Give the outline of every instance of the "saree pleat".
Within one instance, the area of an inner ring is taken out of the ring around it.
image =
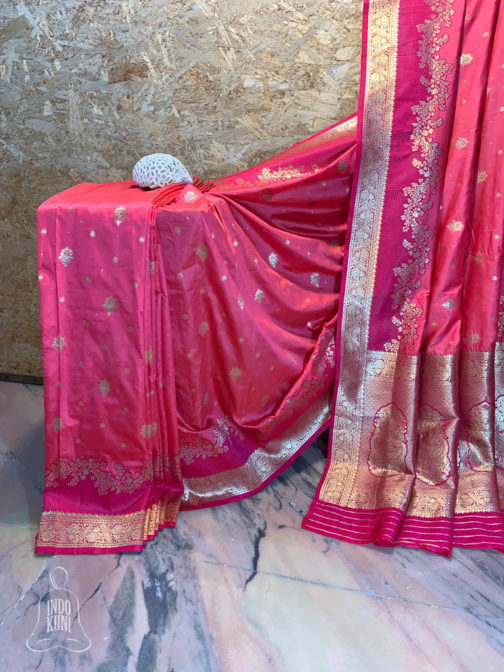
[[[46,482],[43,511],[36,546],[37,552],[87,553],[138,550],[164,526],[174,526],[179,508],[193,508],[240,499],[262,488],[328,425],[334,377],[334,343],[350,191],[355,164],[355,115],[251,170],[213,182],[176,185],[154,192],[143,191],[130,182],[82,185],[51,198],[39,210],[39,241],[43,350],[46,396]]]

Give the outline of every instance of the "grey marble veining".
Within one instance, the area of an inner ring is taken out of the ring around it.
[[[496,552],[457,550],[451,560],[409,548],[385,549],[349,545],[301,530],[301,520],[311,501],[325,462],[320,448],[312,445],[292,466],[258,495],[226,506],[181,513],[176,528],[164,530],[139,553],[87,556],[33,556],[33,546],[41,500],[43,461],[43,400],[40,388],[0,382],[0,637],[5,671],[65,672],[74,670],[162,672],[284,672],[397,670],[401,672],[500,672],[504,664],[504,556]],[[80,601],[80,620],[92,647],[80,654],[60,648],[40,653],[27,649],[26,642],[36,625],[39,601],[46,606],[51,588],[51,571],[60,566],[68,572],[68,587]]]

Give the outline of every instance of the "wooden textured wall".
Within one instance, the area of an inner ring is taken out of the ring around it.
[[[0,372],[41,376],[38,294],[36,266],[36,207],[52,194],[81,181],[105,181],[129,178],[132,166],[140,156],[160,150],[178,156],[193,174],[208,179],[247,168],[355,111],[357,105],[361,30],[361,0],[173,0],[2,0],[0,7],[0,254]]]

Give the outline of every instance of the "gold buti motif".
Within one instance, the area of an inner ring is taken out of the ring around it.
[[[454,0],[446,0],[445,2],[432,4],[432,15],[416,27],[420,35],[418,43],[419,68],[426,74],[419,79],[426,88],[426,97],[412,106],[411,111],[414,117],[413,128],[411,135],[412,165],[418,171],[415,179],[408,185],[403,188],[405,199],[403,216],[403,232],[410,234],[402,241],[409,258],[394,269],[395,281],[391,298],[393,307],[401,310],[421,284],[421,280],[432,257],[432,247],[433,233],[425,215],[431,211],[433,198],[438,190],[440,169],[443,163],[443,152],[437,134],[447,112],[446,100],[450,95],[450,77],[454,68],[451,63],[439,54],[447,39],[447,31],[451,25],[452,7]],[[399,330],[403,317],[393,320]]]
[[[111,296],[110,296],[105,299],[105,300],[103,304],[103,307],[109,316],[114,312],[117,310],[117,302],[115,298]]]
[[[307,177],[319,171],[321,169],[317,166],[312,166],[310,170],[303,167],[295,168],[291,165],[285,167],[280,167],[273,170],[267,167],[262,169],[257,178],[258,182],[264,184],[268,183],[288,181],[294,179]]]
[[[127,213],[127,209],[123,206],[119,206],[114,210],[113,214],[113,218],[117,226],[121,226],[120,225],[125,218]]]
[[[71,262],[74,258],[73,251],[68,247],[64,247],[66,248],[61,249],[58,259],[60,260],[63,265],[63,266],[67,267]]]

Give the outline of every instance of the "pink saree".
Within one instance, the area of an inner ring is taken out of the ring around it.
[[[46,423],[46,488],[35,552],[96,553],[138,550],[163,527],[175,525],[178,510],[225,503],[250,495],[266,485],[326,427],[331,428],[329,461],[303,528],[354,543],[416,546],[449,556],[453,546],[504,549],[504,523],[501,500],[504,495],[503,375],[504,302],[502,258],[504,125],[498,124],[504,110],[504,13],[498,0],[369,0],[364,9],[362,84],[358,113],[248,171],[209,183],[199,182],[146,193],[131,182],[80,185],[51,198],[39,208],[38,227]]]

